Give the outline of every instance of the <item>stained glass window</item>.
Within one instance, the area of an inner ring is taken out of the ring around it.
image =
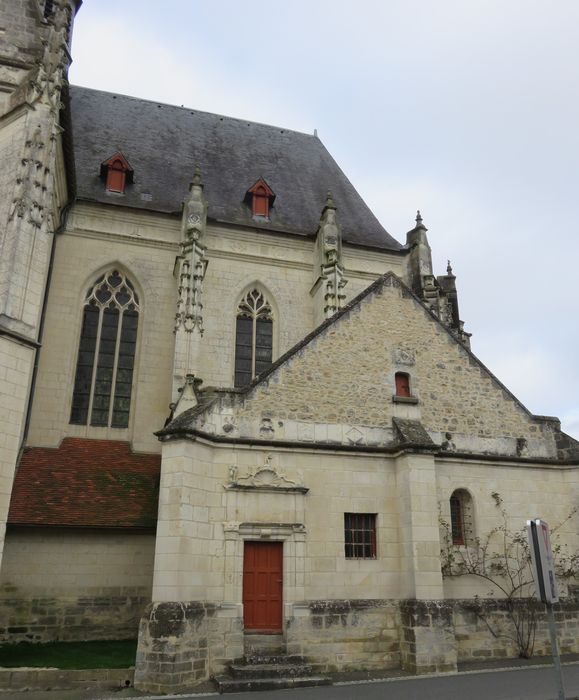
[[[74,424],[124,428],[128,426],[138,323],[139,301],[133,285],[125,275],[117,270],[112,270],[99,278],[87,292],[83,313],[83,318],[77,363],[70,422]]]
[[[254,377],[269,368],[272,363],[273,329],[272,309],[262,292],[253,288],[244,298],[238,306],[236,324],[235,367],[235,376],[234,383],[237,388],[248,385]]]

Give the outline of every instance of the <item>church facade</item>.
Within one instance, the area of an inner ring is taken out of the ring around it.
[[[176,690],[215,675],[249,650],[275,638],[287,654],[306,657],[321,670],[402,667],[419,672],[455,669],[460,659],[517,654],[510,642],[492,637],[464,602],[488,591],[471,577],[443,578],[441,523],[450,523],[453,545],[468,548],[500,523],[491,493],[501,495],[514,530],[536,515],[561,525],[560,542],[577,551],[576,505],[579,488],[579,444],[561,431],[558,419],[532,415],[474,355],[461,321],[454,273],[434,274],[426,227],[419,213],[403,245],[386,232],[316,136],[66,84],[75,1],[17,0],[2,12],[11,31],[0,40],[0,150],[5,166],[0,173],[0,409],[4,427],[0,439],[2,551],[0,574],[0,626],[4,641],[139,638],[135,683],[151,690]],[[576,607],[570,586],[562,647],[577,652]]]

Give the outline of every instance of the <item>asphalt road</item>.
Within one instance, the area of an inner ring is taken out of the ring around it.
[[[243,700],[557,700],[557,693],[553,668],[548,666],[537,668],[468,673],[430,677],[396,679],[366,683],[356,683],[315,688],[231,694],[222,697]],[[33,691],[13,693],[0,693],[0,700],[100,700],[117,700],[128,698],[143,700],[157,698],[164,700],[198,700],[202,697],[220,697],[216,694],[156,696],[142,694],[132,689],[113,691]],[[563,666],[564,679],[567,700],[579,700],[579,662]]]

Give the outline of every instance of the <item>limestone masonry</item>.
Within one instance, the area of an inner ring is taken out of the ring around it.
[[[67,84],[72,25],[80,0],[13,0],[0,8],[0,498],[0,642],[137,638],[136,686],[155,692],[179,691],[226,672],[229,665],[273,650],[314,671],[403,668],[419,673],[454,670],[460,660],[517,656],[520,650],[510,636],[512,606],[475,575],[452,576],[440,553],[450,546],[456,557],[470,557],[495,527],[520,530],[527,517],[541,517],[556,527],[556,543],[568,554],[578,551],[579,443],[563,433],[557,418],[532,415],[476,357],[460,316],[456,278],[450,264],[444,274],[434,274],[426,228],[419,211],[403,245],[384,229],[316,136]],[[561,649],[579,653],[577,583],[573,575],[559,581],[562,596],[557,611]],[[546,624],[539,610],[535,653],[549,653]],[[529,579],[521,588],[522,606],[534,590]]]

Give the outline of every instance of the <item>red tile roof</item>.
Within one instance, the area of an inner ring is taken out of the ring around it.
[[[151,528],[156,526],[161,456],[154,454],[136,454],[131,451],[129,443],[116,441],[65,438],[59,448],[29,448],[25,450],[15,477],[8,519],[10,525],[22,525],[133,528]]]

